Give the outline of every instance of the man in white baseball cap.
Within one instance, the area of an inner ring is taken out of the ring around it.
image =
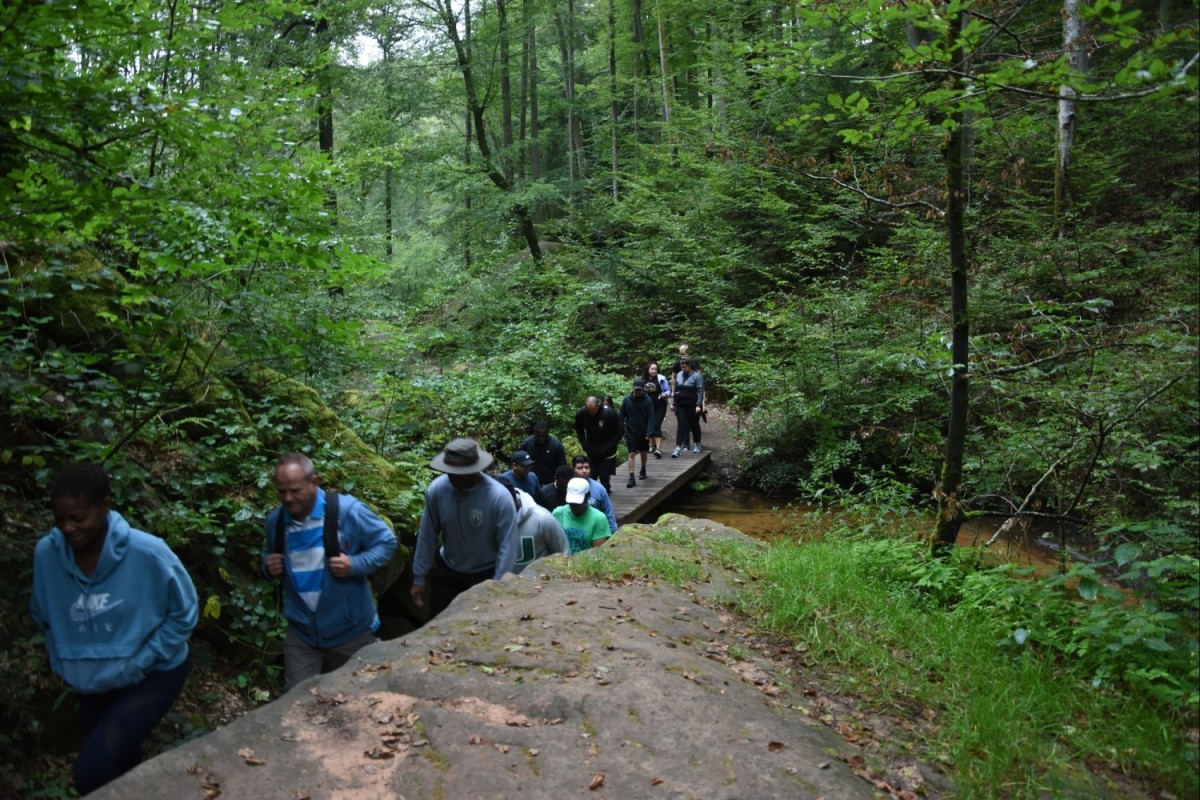
[[[603,545],[612,534],[607,519],[603,513],[589,504],[590,485],[587,479],[576,477],[568,482],[566,494],[566,504],[554,510],[553,515],[562,527],[568,538],[572,555],[584,550]]]

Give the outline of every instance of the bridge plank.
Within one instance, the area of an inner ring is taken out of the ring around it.
[[[677,459],[670,458],[669,451],[665,452],[662,459],[649,458],[647,462],[647,479],[639,480],[634,488],[626,488],[628,473],[625,462],[618,465],[618,469],[611,482],[612,488],[611,495],[614,511],[619,524],[636,522],[648,514],[672,494],[708,469],[711,459],[710,452],[706,450],[699,454],[684,453]],[[636,467],[640,469],[640,459]]]

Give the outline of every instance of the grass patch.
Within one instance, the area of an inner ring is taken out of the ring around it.
[[[967,558],[942,562],[928,560],[921,545],[899,541],[830,538],[810,544],[778,543],[756,564],[761,573],[758,591],[741,593],[740,608],[774,631],[803,644],[839,687],[879,704],[934,717],[937,732],[931,745],[934,755],[952,766],[964,797],[1032,796],[1085,773],[1085,762],[1166,788],[1182,797],[1198,795],[1197,748],[1187,729],[1195,724],[1195,705],[1165,706],[1126,682],[1100,680],[1104,666],[1077,644],[1088,637],[1051,630],[1056,623],[1070,628],[1090,613],[1087,606],[1062,600],[1061,586],[1018,579],[1002,570],[984,570]],[[1120,640],[1121,630],[1095,632],[1095,647],[1103,649]],[[1013,634],[1024,618],[1041,638],[1035,644]],[[1195,651],[1174,654],[1183,663],[1195,663]],[[1025,604],[1041,604],[1037,612],[1026,611]]]
[[[628,575],[649,575],[677,587],[684,587],[690,582],[704,578],[705,570],[694,560],[681,560],[660,554],[645,554],[634,557],[609,557],[603,547],[580,553],[570,559],[568,569],[570,574],[579,577],[608,580],[616,580]]]

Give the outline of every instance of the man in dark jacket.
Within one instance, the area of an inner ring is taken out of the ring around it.
[[[624,431],[619,415],[614,409],[603,406],[597,396],[589,396],[585,406],[578,411],[575,418],[575,430],[579,441],[596,472],[595,478],[607,491],[611,491],[610,479],[615,467],[615,456]]]
[[[560,440],[549,433],[549,423],[543,419],[534,425],[533,433],[523,441],[520,449],[528,453],[533,460],[532,470],[538,476],[541,487],[554,482],[556,468],[566,465],[565,450]]]
[[[620,412],[625,428],[625,436],[628,452],[628,465],[629,477],[626,488],[632,488],[636,486],[634,471],[637,454],[641,454],[641,468],[639,477],[645,480],[647,476],[646,468],[649,449],[649,435],[654,432],[656,421],[656,414],[653,401],[645,394],[643,378],[636,378],[633,384],[631,393],[624,398]]]
[[[554,481],[540,488],[535,498],[538,504],[551,511],[566,504],[566,491],[569,480],[575,476],[572,466],[564,464],[556,469],[554,476]]]

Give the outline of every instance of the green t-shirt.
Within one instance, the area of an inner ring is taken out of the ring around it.
[[[584,550],[592,548],[594,544],[610,537],[611,533],[607,518],[604,513],[589,505],[584,514],[577,516],[573,514],[569,505],[562,505],[554,510],[553,514],[566,533],[572,555]]]

